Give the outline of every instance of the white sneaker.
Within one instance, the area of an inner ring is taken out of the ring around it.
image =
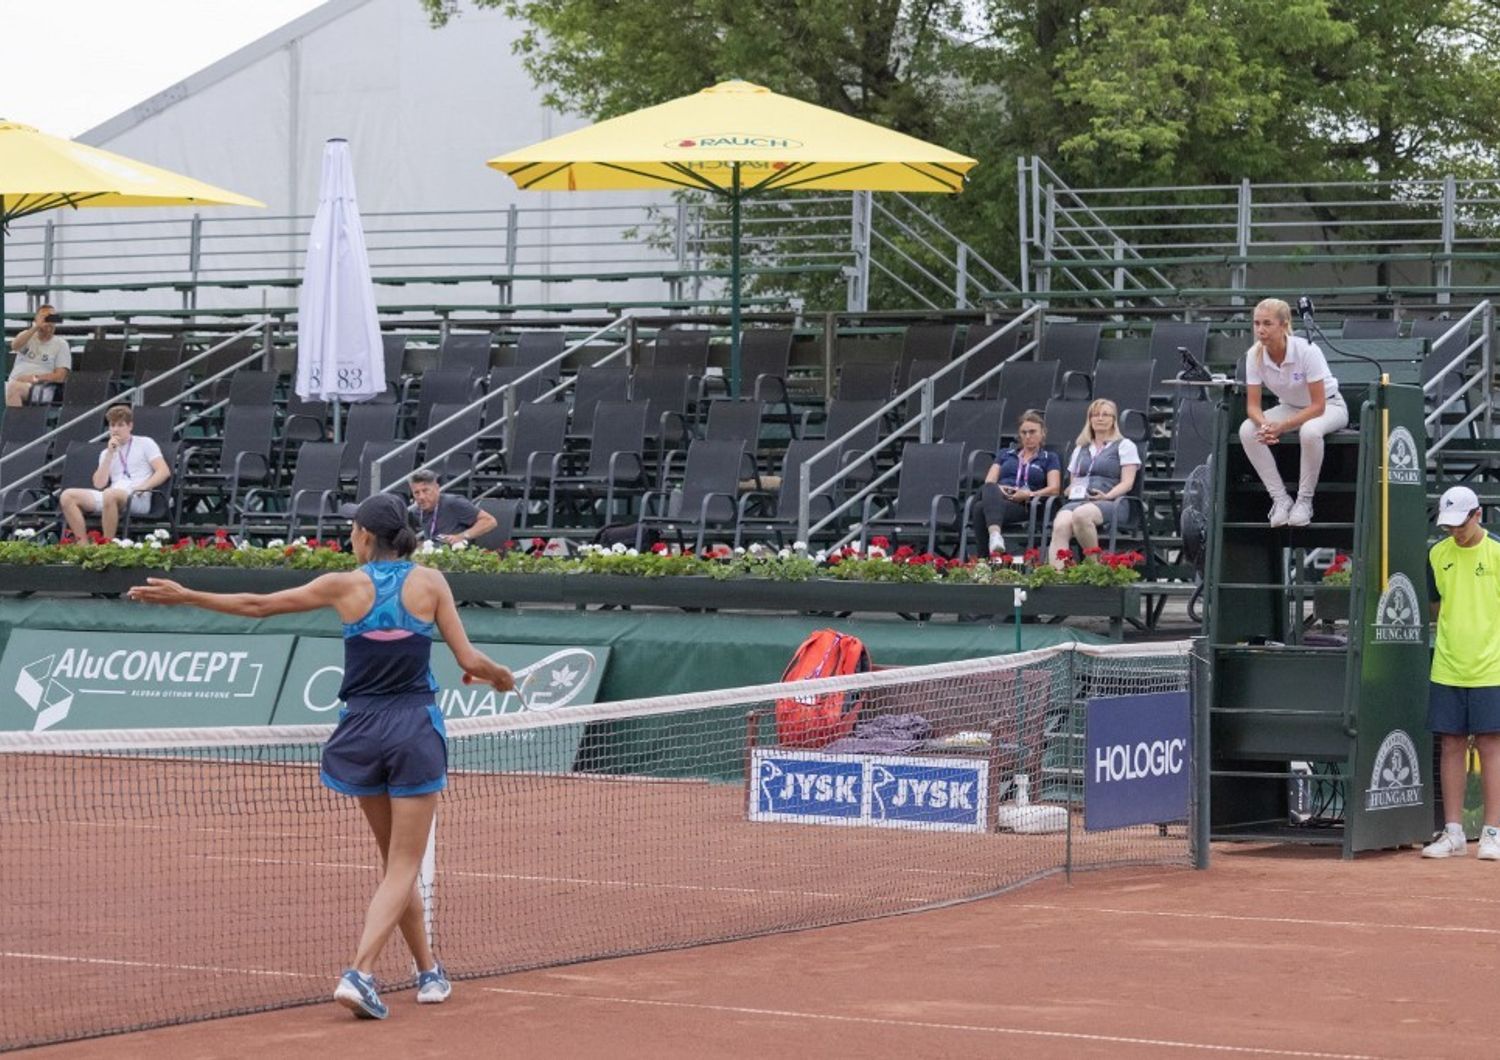
[[[1298,498],[1291,507],[1287,520],[1288,525],[1295,527],[1305,527],[1312,521],[1313,509],[1311,501],[1307,499]]]
[[[990,534],[988,542],[988,551],[993,556],[998,556],[1005,551],[1005,546],[1002,534],[997,532]]]
[[[1287,525],[1288,519],[1293,507],[1293,503],[1290,497],[1283,495],[1282,497],[1275,499],[1269,514],[1269,523],[1271,527],[1282,527]]]
[[[1445,829],[1430,843],[1422,849],[1422,857],[1438,859],[1454,857],[1463,858],[1466,854],[1467,840],[1461,833],[1456,833]],[[1497,856],[1500,856],[1500,850],[1497,850]]]
[[[1500,829],[1493,826],[1485,826],[1482,830],[1478,846],[1477,858],[1481,860],[1500,861]]]

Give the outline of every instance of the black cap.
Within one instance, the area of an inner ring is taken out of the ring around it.
[[[359,504],[353,515],[353,521],[364,529],[387,541],[392,540],[401,529],[408,526],[406,506],[395,495],[380,492],[368,498]]]

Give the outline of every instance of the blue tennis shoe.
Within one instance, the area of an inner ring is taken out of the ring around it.
[[[417,1002],[421,1004],[436,1004],[446,1001],[451,993],[451,985],[440,962],[432,970],[419,972],[417,995]]]
[[[388,1008],[378,995],[373,975],[361,975],[356,969],[348,969],[342,975],[334,993],[334,999],[352,1011],[356,1017],[367,1019],[385,1019],[388,1015]]]

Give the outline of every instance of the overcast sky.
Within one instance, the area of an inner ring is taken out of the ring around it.
[[[54,135],[73,138],[319,5],[322,0],[0,0],[4,60],[0,62],[0,117],[27,124]]]

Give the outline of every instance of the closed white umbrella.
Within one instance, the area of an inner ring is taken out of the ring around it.
[[[366,246],[357,203],[348,142],[343,139],[330,139],[325,146],[320,184],[319,201],[308,243],[304,273],[299,295],[297,379],[294,390],[301,399],[335,401],[335,431],[338,438],[337,402],[362,401],[386,392],[382,342]]]

